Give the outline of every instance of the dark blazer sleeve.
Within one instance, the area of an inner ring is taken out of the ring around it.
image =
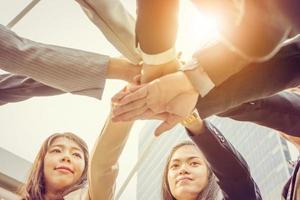
[[[223,193],[224,199],[233,200],[262,200],[261,195],[258,187],[255,182],[251,176],[248,166],[246,162],[242,156],[225,138],[218,129],[208,122],[206,120],[205,125],[205,133],[197,136],[190,136],[191,138],[203,153],[211,167],[212,170],[218,179],[218,183]]]
[[[296,44],[291,44],[281,49],[279,53],[269,61],[261,63],[254,63],[250,64],[218,86],[212,90],[204,97],[198,99],[196,107],[199,112],[199,114],[203,119],[214,114],[219,114],[240,105],[240,104],[264,98],[275,94],[285,89],[300,85],[300,69],[299,65],[300,61],[300,51]]]
[[[229,117],[236,120],[243,121],[248,121],[253,122],[257,124],[275,129],[285,133],[289,135],[300,137],[300,94],[289,92],[282,92],[275,95],[266,98],[253,101],[246,103],[231,109],[223,113],[218,116]]]

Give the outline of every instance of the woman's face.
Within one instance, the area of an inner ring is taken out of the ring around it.
[[[177,200],[184,199],[196,199],[199,193],[204,189],[208,182],[208,169],[203,157],[201,153],[195,146],[191,145],[184,145],[175,151],[172,156],[168,166],[168,171],[167,178],[171,193]]]
[[[71,186],[79,180],[84,170],[85,166],[84,154],[82,150],[77,143],[74,142],[74,141],[64,137],[60,137],[55,139],[49,147],[44,159],[44,173],[46,188],[47,191],[51,190],[52,191],[63,191]]]

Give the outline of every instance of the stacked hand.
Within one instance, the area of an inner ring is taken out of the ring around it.
[[[112,99],[114,104],[113,115],[113,121],[129,121],[137,119],[160,119],[164,122],[156,129],[155,134],[158,135],[165,131],[170,129],[190,114],[193,110],[197,101],[198,95],[189,81],[183,72],[175,72],[154,80],[147,84],[135,85],[130,86],[116,94]]]

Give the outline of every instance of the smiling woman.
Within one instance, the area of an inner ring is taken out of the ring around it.
[[[251,176],[247,163],[239,153],[225,138],[217,128],[207,121],[203,121],[195,110],[192,118],[188,118],[182,123],[186,128],[190,137],[193,142],[189,141],[181,143],[172,148],[167,161],[163,175],[162,184],[162,200],[232,200],[236,199],[251,200],[262,200],[261,195],[258,187]]]
[[[83,187],[87,183],[88,160],[89,158],[87,144],[80,138],[72,133],[55,133],[46,139],[42,145],[37,155],[27,181],[22,190],[22,196],[24,200],[38,200],[59,199],[63,199],[63,196],[75,190]]]
[[[42,145],[37,155],[26,183],[21,192],[22,200],[110,200],[114,199],[116,180],[118,173],[118,160],[126,142],[133,122],[121,122],[113,123],[110,115],[96,141],[92,152],[89,159],[87,146],[84,141],[73,133],[56,133],[47,138]]]
[[[209,166],[204,156],[194,143],[187,141],[174,146],[167,160],[167,164],[164,171],[162,190],[163,200],[183,199],[217,199],[219,193],[219,188],[216,181],[216,178]]]

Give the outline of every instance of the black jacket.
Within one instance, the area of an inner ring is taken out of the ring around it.
[[[210,165],[213,172],[218,179],[218,184],[222,191],[224,199],[229,200],[261,200],[262,198],[259,189],[257,185],[253,179],[250,173],[247,163],[242,156],[225,138],[218,129],[208,122],[205,122],[205,133],[197,136],[190,136],[191,138],[200,149]]]

